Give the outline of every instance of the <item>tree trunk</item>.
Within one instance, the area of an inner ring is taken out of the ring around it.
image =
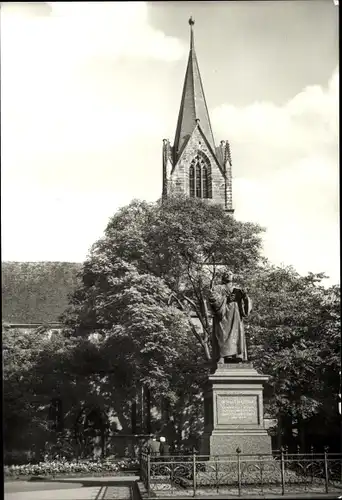
[[[278,417],[277,430],[277,438],[276,436],[277,442],[276,447],[279,451],[280,450],[283,444],[282,441],[282,417],[280,416]]]
[[[137,430],[137,403],[135,399],[132,401],[131,408],[131,432],[132,434],[136,434]],[[120,421],[121,425],[123,424]]]
[[[206,341],[203,346],[205,357],[207,361],[211,361],[212,360],[208,344]]]
[[[300,449],[304,454],[306,451],[305,447],[306,448],[305,429],[304,422],[302,418],[300,417],[299,416],[297,420],[298,424],[298,440],[300,448]]]

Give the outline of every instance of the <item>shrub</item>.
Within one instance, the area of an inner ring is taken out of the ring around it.
[[[39,462],[38,464],[12,465],[4,467],[4,471],[5,477],[10,477],[45,476],[68,475],[109,475],[123,471],[131,470],[138,467],[139,464],[137,460],[131,459],[123,459],[114,461],[105,460],[96,462],[86,461],[75,461],[57,460],[46,462]]]

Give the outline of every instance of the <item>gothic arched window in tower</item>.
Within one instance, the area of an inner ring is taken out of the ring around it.
[[[203,198],[209,198],[209,191],[208,180],[209,182],[208,174],[208,170],[206,166],[203,166],[202,171],[202,186],[203,190],[202,192]]]
[[[189,171],[189,177],[190,193],[190,197],[195,197],[195,170],[193,165],[191,165]]]
[[[193,159],[189,168],[189,183],[190,197],[205,198],[212,198],[211,173],[211,167],[210,162],[206,155],[201,152],[199,152],[194,159]]]
[[[202,198],[202,185],[201,166],[198,162],[196,165],[195,173],[196,171],[196,197],[198,198]]]

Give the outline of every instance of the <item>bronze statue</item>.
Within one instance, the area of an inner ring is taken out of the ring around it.
[[[246,340],[244,331],[243,318],[248,316],[251,310],[251,301],[243,289],[233,287],[233,274],[226,271],[222,277],[222,284],[215,287],[209,292],[209,301],[213,314],[213,358],[218,364],[229,363],[247,362],[247,355]]]

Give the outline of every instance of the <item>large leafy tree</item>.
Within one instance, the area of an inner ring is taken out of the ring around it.
[[[62,332],[52,329],[47,325],[32,330],[12,329],[3,324],[3,374],[5,451],[17,450],[20,458],[20,450],[30,450],[41,456],[46,450],[46,443],[56,443],[57,438],[63,439],[64,422],[68,428],[69,421],[74,421],[77,413],[82,407],[82,402],[99,399],[95,389],[94,377],[83,377],[78,367],[81,363],[84,367],[88,355],[92,361],[96,358],[96,346],[92,345],[90,350],[86,338],[81,342],[66,338]],[[54,411],[54,402],[58,401],[61,405],[61,411],[59,415]],[[68,443],[70,441],[70,432],[66,431]]]
[[[262,372],[270,375],[269,385],[266,392],[268,396],[268,411],[280,420],[284,428],[294,426],[301,431],[319,418],[330,425],[336,425],[337,419],[341,343],[340,334],[340,289],[337,285],[327,288],[323,286],[324,274],[309,274],[301,277],[292,267],[278,267],[267,265],[248,277],[250,292],[254,299],[254,309],[247,326],[250,356],[257,368]]]
[[[243,285],[252,297],[255,309],[246,324],[250,358],[259,370],[271,376],[267,390],[268,410],[271,415],[290,422],[308,421],[321,412],[333,415],[336,395],[338,391],[339,321],[339,287],[325,289],[322,284],[324,276],[311,274],[302,277],[291,268],[270,266],[260,255],[262,229],[256,225],[238,222],[218,206],[205,204],[201,201],[181,197],[154,204],[135,201],[118,212],[109,222],[103,238],[95,243],[83,269],[82,284],[73,297],[65,321],[69,334],[84,339],[91,333],[98,332],[97,355],[101,366],[91,363],[92,370],[104,373],[101,383],[108,388],[108,396],[112,387],[119,394],[117,411],[124,423],[129,411],[123,402],[133,398],[140,383],[150,386],[153,396],[167,395],[178,419],[178,428],[195,425],[184,421],[186,407],[192,407],[192,414],[200,414],[201,401],[199,396],[210,358],[211,321],[206,299],[208,291],[224,266],[232,270],[239,285]]]
[[[123,425],[129,425],[128,410],[124,402],[133,399],[139,385],[144,384],[151,388],[152,397],[167,396],[171,405],[197,404],[199,390],[211,356],[210,349],[211,323],[206,303],[206,296],[223,263],[229,266],[232,270],[241,272],[256,267],[260,258],[262,228],[256,225],[238,222],[217,205],[207,204],[200,200],[179,197],[152,204],[135,201],[115,214],[109,222],[104,237],[95,243],[83,268],[81,285],[73,296],[68,310],[64,317],[66,332],[72,338],[89,338],[89,334],[94,334],[92,344],[97,346],[100,362],[92,362],[91,371],[102,375],[101,381],[102,387],[115,388],[116,411]]]
[[[61,383],[59,364],[61,350],[64,346],[64,338],[57,334],[47,335],[44,327],[34,330],[25,331],[7,328],[3,326],[3,350],[4,362],[3,366],[4,388],[4,407],[5,449],[16,449],[27,448],[33,445],[42,446],[44,439],[48,439],[51,429],[50,423],[47,417],[47,410],[52,399],[58,392],[58,387]],[[36,442],[37,436],[41,437],[41,442]]]
[[[222,263],[240,274],[255,267],[260,259],[262,227],[254,224],[238,222],[217,205],[207,204],[200,200],[183,197],[173,197],[161,203],[151,204],[135,201],[118,212],[110,221],[106,229],[104,238],[95,243],[83,270],[83,285],[76,293],[72,301],[72,308],[66,316],[66,325],[79,332],[104,331],[125,321],[125,317],[131,321],[136,317],[138,329],[143,327],[142,314],[147,319],[148,307],[160,307],[165,315],[165,306],[170,307],[174,318],[178,309],[185,314],[176,316],[184,321],[202,347],[206,359],[210,361],[210,335],[211,329],[206,302],[206,295]],[[202,333],[192,325],[189,317],[196,317],[201,327]]]

